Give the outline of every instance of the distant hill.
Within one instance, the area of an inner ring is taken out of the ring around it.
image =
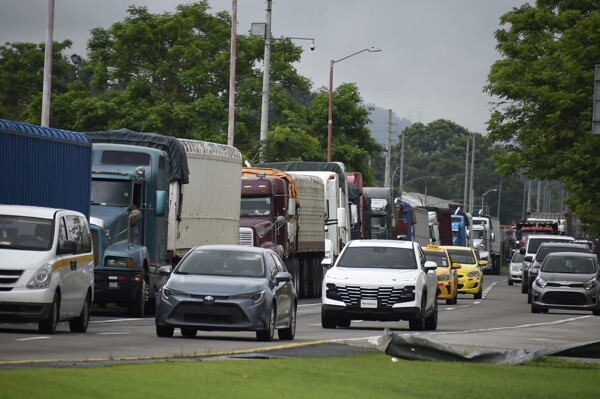
[[[378,143],[385,146],[387,142],[388,121],[389,117],[388,113],[388,109],[376,106],[375,104],[365,104],[369,107],[373,107],[374,109],[370,115],[371,123],[367,127],[371,130],[371,134]],[[412,123],[407,118],[400,118],[392,112],[392,145],[398,142],[398,134]]]

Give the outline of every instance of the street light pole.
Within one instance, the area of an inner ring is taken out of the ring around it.
[[[485,195],[486,195],[491,192],[496,192],[499,190],[495,189],[489,189],[491,190],[487,190],[483,195],[482,193],[481,200],[481,210],[482,214],[484,210],[484,199]]]
[[[327,149],[327,162],[331,162],[331,156],[332,134],[332,108],[333,86],[333,72],[334,64],[342,61],[358,54],[365,52],[380,52],[382,49],[372,48],[366,48],[344,57],[337,60],[331,60],[330,63],[329,84],[328,103],[328,126]]]

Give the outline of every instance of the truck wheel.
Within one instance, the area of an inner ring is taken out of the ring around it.
[[[48,319],[38,322],[38,328],[39,332],[45,334],[53,334],[55,333],[59,318],[59,296],[56,292],[53,299],[52,307]]]
[[[302,298],[308,298],[310,293],[310,285],[311,281],[310,276],[310,264],[307,259],[303,259],[302,261],[300,274],[302,276],[300,284],[301,293],[300,296]]]
[[[314,297],[316,298],[320,298],[322,294],[323,271],[323,267],[321,265],[319,260],[313,258],[314,268],[316,275],[314,283],[315,285],[315,293]]]
[[[140,318],[144,317],[145,305],[146,307],[147,284],[144,276],[142,276],[142,280],[135,297],[133,301],[129,303],[128,308],[128,316],[136,318]]]
[[[293,277],[293,282],[294,288],[298,296],[300,296],[300,270],[299,263],[298,259],[294,257],[295,258],[290,258],[284,263],[286,263],[286,267]]]
[[[91,303],[90,294],[88,293],[84,302],[83,307],[79,316],[74,319],[70,320],[69,323],[70,331],[73,332],[85,333],[87,330],[89,324]]]

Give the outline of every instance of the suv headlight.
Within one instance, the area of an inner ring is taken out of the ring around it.
[[[27,288],[32,289],[45,289],[49,287],[51,282],[52,272],[52,266],[49,264],[45,264],[37,270],[26,285]]]

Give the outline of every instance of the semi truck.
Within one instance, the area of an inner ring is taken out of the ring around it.
[[[371,239],[371,202],[369,198],[364,195],[364,190],[362,173],[358,172],[346,172],[349,189],[349,201],[356,206],[358,210],[358,222],[353,225],[351,231],[351,239]]]
[[[320,178],[324,186],[325,194],[324,202],[326,238],[325,257],[321,263],[326,269],[332,265],[342,249],[351,239],[351,228],[358,220],[358,208],[349,202],[348,195],[348,183],[344,164],[340,162],[276,162],[266,163],[261,166],[282,170],[292,175],[299,174],[316,176]]]
[[[276,169],[268,168],[247,168],[242,167],[239,244],[273,249],[281,256],[292,276],[297,293],[303,298],[320,297],[321,292],[322,270],[321,262],[325,255],[325,238],[324,187],[320,177],[297,174],[292,175]]]
[[[151,133],[141,133],[123,129],[119,130],[87,133],[93,143],[93,167],[91,175],[91,227],[95,245],[95,302],[100,305],[111,303],[126,307],[130,316],[141,317],[152,310],[159,289],[163,282],[158,272],[161,266],[176,265],[179,259],[194,246],[203,244],[224,243],[234,244],[238,243],[241,154],[232,146],[193,140],[187,140]]]
[[[472,236],[470,231],[472,224],[472,214],[464,212],[457,209],[451,217],[453,242],[452,245],[457,246],[461,246],[472,247]]]
[[[396,206],[393,200],[392,192],[390,187],[364,187],[363,191],[365,196],[370,199],[371,207],[370,217],[371,221],[371,237],[377,239],[397,239],[396,231],[397,213]]]
[[[472,226],[471,233],[473,240],[473,248],[479,252],[480,259],[489,261],[483,269],[488,270],[495,275],[500,275],[502,254],[501,241],[501,235],[499,218],[481,214],[472,218]]]
[[[0,188],[0,204],[37,206],[73,210],[84,214],[89,220],[90,212],[90,179],[92,152],[92,141],[84,134],[0,119]]]
[[[416,216],[412,206],[409,202],[403,201],[398,198],[396,198],[395,202],[397,210],[396,236],[400,240],[409,241],[413,241],[414,233],[414,228],[416,221]]]

